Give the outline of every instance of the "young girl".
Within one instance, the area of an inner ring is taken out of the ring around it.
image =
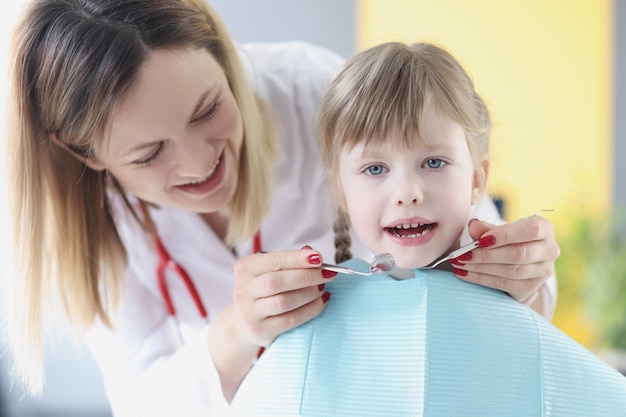
[[[360,240],[375,253],[393,253],[399,267],[418,268],[459,247],[461,235],[472,207],[483,196],[489,171],[489,151],[490,118],[485,104],[475,91],[469,77],[452,57],[443,51],[427,44],[407,46],[391,44],[379,47],[357,57],[333,83],[323,102],[320,121],[321,148],[333,191],[340,207],[339,233],[347,231],[349,218]],[[488,244],[489,237],[484,237],[481,244]],[[340,245],[337,252],[342,253],[346,250]]]
[[[462,66],[446,51],[433,45],[388,43],[366,50],[352,59],[331,85],[323,101],[320,122],[321,150],[342,215],[337,228],[338,260],[350,258],[346,233],[349,222],[362,241],[375,253],[392,253],[399,267],[410,268],[414,278],[395,280],[393,274],[364,277],[341,274],[325,287],[333,296],[333,302],[315,319],[278,337],[244,380],[231,406],[235,415],[258,416],[480,416],[484,417],[618,415],[626,414],[626,379],[533,311],[512,299],[518,296],[461,281],[447,271],[417,269],[459,247],[459,240],[471,207],[482,197],[489,172],[488,146],[490,126],[489,112]],[[366,262],[354,258],[343,265],[364,272],[370,269]],[[452,261],[454,273],[463,264],[466,254]],[[481,238],[480,245],[489,244],[489,237]]]

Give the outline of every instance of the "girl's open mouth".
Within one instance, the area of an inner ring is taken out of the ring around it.
[[[416,238],[428,234],[433,228],[433,224],[419,224],[415,223],[413,224],[403,224],[397,225],[393,227],[385,228],[386,231],[394,236],[407,239]]]

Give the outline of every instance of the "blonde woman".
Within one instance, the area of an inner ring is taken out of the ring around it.
[[[262,348],[278,335],[319,315],[331,297],[322,286],[334,276],[317,268],[325,255],[332,252],[334,214],[317,149],[315,123],[318,101],[342,60],[328,51],[300,43],[236,46],[205,0],[36,0],[29,4],[14,33],[7,159],[13,232],[14,270],[5,277],[12,282],[7,303],[9,344],[15,360],[15,373],[36,393],[42,388],[42,331],[60,311],[78,335],[83,335],[100,367],[115,415],[220,415]],[[529,249],[520,269],[532,288],[549,277],[558,249],[547,223],[530,220],[521,234],[518,224],[492,229],[499,240],[492,253],[504,265],[511,263],[519,244]],[[493,275],[501,265],[477,262],[483,271]]]

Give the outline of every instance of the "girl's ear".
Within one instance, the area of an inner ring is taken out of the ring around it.
[[[338,208],[342,210],[347,213],[347,206],[343,189],[341,182],[337,175],[331,170],[327,169],[326,173],[327,173],[328,184],[330,188],[331,194],[337,204]]]
[[[334,194],[339,210],[340,209],[347,213],[348,211],[347,203],[346,202],[344,193],[341,191],[335,190],[333,194]]]
[[[489,158],[485,157],[479,163],[474,170],[474,176],[472,190],[472,198],[471,205],[475,204],[481,197],[484,194],[488,178],[490,166]]]
[[[105,164],[98,160],[94,158],[88,158],[79,154],[73,150],[68,146],[60,141],[55,133],[50,133],[49,137],[53,143],[68,152],[74,157],[80,161],[93,170],[97,171],[101,171],[106,168]]]

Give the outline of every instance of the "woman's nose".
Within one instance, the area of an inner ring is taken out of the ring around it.
[[[179,148],[177,154],[177,172],[178,176],[195,178],[207,175],[215,164],[218,157],[216,150],[210,141],[195,138],[187,138],[179,142]]]

